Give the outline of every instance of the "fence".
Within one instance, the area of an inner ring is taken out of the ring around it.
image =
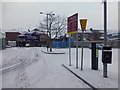
[[[52,41],[52,47],[55,48],[65,48],[69,47],[69,41],[64,40],[62,41]],[[73,46],[73,40],[70,41],[71,46]]]
[[[5,38],[0,38],[0,50],[7,48],[6,47]]]

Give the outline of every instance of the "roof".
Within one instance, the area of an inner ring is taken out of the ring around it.
[[[90,31],[92,30],[85,30],[84,33],[92,33],[92,31],[100,31],[98,32],[103,33],[104,33],[104,30],[94,30]],[[82,33],[82,29],[81,31],[79,28],[78,33]]]

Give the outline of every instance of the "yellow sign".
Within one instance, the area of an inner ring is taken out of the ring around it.
[[[68,34],[73,34],[78,32],[79,31],[76,31],[67,33]]]
[[[82,30],[86,30],[87,19],[80,19],[80,22]]]

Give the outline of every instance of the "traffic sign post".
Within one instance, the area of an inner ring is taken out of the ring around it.
[[[67,31],[68,29],[67,34],[73,34],[78,32],[78,13],[75,14],[67,18],[67,23],[68,21],[67,27],[68,25],[67,29]]]
[[[69,66],[71,66],[71,41],[70,43],[71,39],[71,35],[69,33]]]
[[[68,29],[67,34],[71,34],[78,33],[78,13],[75,14],[67,18],[67,31]],[[76,68],[78,68],[78,34],[75,35],[77,35],[76,38]],[[71,67],[71,46],[70,43],[71,45],[70,38],[71,40],[71,35],[69,35],[69,64]]]
[[[83,53],[84,41],[84,32],[86,29],[87,19],[80,19],[80,21],[82,32],[82,39],[81,52],[81,70],[83,70]]]
[[[78,33],[76,33],[76,67],[78,70]]]

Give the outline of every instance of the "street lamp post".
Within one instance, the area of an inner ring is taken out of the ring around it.
[[[47,15],[47,37],[48,37],[48,14],[46,14]],[[47,40],[47,51],[48,51],[48,40]],[[47,38],[47,39],[49,39]]]
[[[48,23],[49,19],[48,21],[50,15],[51,16],[56,15],[51,13],[46,13],[40,12],[40,14],[44,14],[47,15],[47,37],[48,35],[49,30],[48,25]],[[51,28],[50,30],[50,51],[52,51],[52,50],[51,47],[52,49],[51,44],[52,44],[51,39]],[[47,46],[47,52],[48,50],[48,44]],[[48,40],[48,39],[47,38],[47,40]]]

